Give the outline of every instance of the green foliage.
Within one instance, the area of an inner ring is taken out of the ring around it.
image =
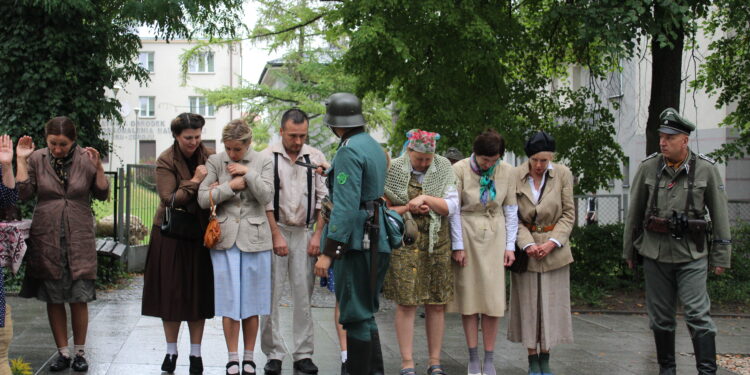
[[[750,224],[746,223],[742,223],[732,229],[732,247],[731,268],[725,271],[725,273],[719,276],[710,273],[708,286],[709,292],[712,302],[724,303],[725,302],[741,304],[745,305],[750,304]]]
[[[341,23],[349,32],[351,42],[342,59],[345,68],[357,77],[357,94],[373,94],[396,102],[398,114],[396,130],[390,141],[392,147],[399,147],[404,140],[404,133],[413,127],[439,132],[442,136],[438,146],[440,150],[453,146],[465,151],[470,150],[474,137],[485,128],[495,128],[506,138],[508,149],[522,156],[523,144],[530,134],[544,128],[560,139],[559,156],[570,164],[574,173],[580,177],[579,192],[594,191],[620,175],[618,164],[623,156],[620,146],[614,141],[613,117],[589,89],[553,89],[552,82],[563,75],[569,61],[553,59],[548,51],[552,48],[539,32],[539,21],[533,12],[550,10],[548,5],[538,9],[505,1],[465,1],[458,3],[447,0],[416,2],[405,0],[387,2],[372,0],[340,3],[337,8]]]
[[[147,1],[125,0],[108,1],[60,0],[20,0],[0,3],[0,33],[4,36],[0,41],[0,105],[0,132],[9,134],[16,140],[23,135],[31,135],[38,147],[44,147],[43,124],[52,117],[62,115],[70,117],[77,125],[79,145],[94,147],[106,153],[110,147],[100,137],[101,121],[121,121],[118,101],[106,96],[105,90],[132,79],[144,84],[148,79],[148,72],[139,66],[136,57],[141,44],[136,29],[144,24],[153,27],[159,36],[167,39],[197,35],[232,34],[238,19],[237,11],[242,5],[242,0],[153,0]]]
[[[593,306],[599,306],[605,296],[616,291],[643,290],[644,284],[641,267],[637,268],[637,274],[627,268],[621,257],[623,230],[623,224],[611,224],[609,225],[592,225],[575,227],[570,238],[574,261],[571,267],[571,297]],[[744,223],[732,228],[733,249],[730,269],[720,276],[709,273],[707,285],[712,302],[723,304],[750,304],[750,224]]]
[[[750,152],[750,47],[750,3],[743,0],[716,0],[714,9],[706,23],[707,34],[716,38],[709,45],[710,54],[706,58],[696,80],[692,84],[695,89],[703,89],[710,94],[717,96],[717,108],[737,105],[719,125],[735,128],[738,138],[733,142],[725,144],[711,155],[722,161],[732,158],[741,158]]]

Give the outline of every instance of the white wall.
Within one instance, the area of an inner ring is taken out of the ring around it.
[[[143,86],[135,81],[126,82],[115,96],[122,104],[121,113],[124,119],[124,124],[104,123],[102,138],[113,143],[113,150],[104,170],[113,170],[126,164],[137,163],[137,140],[154,140],[156,144],[156,156],[173,143],[170,127],[171,120],[181,113],[190,111],[189,96],[200,96],[196,88],[212,89],[227,86],[238,86],[240,78],[242,51],[239,45],[232,47],[210,47],[214,53],[214,73],[189,73],[186,85],[182,85],[180,62],[180,55],[187,49],[193,46],[192,42],[178,40],[167,43],[161,40],[156,41],[151,38],[143,38],[141,52],[154,52],[154,72],[150,74],[150,82]],[[233,118],[241,116],[239,109],[232,107],[224,107],[216,109],[214,117],[207,117],[202,136],[203,140],[216,140],[217,149],[221,147],[220,136],[222,127]],[[155,96],[155,112],[153,117],[138,116],[137,124],[135,109],[139,107],[139,96]]]

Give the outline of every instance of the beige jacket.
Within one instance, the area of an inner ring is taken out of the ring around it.
[[[574,225],[575,215],[573,192],[573,177],[571,171],[564,165],[553,163],[545,182],[545,188],[537,205],[533,204],[533,196],[529,182],[529,163],[524,163],[513,169],[516,180],[516,193],[519,210],[519,229],[516,243],[520,249],[531,243],[541,244],[552,238],[558,241],[562,246],[557,248],[541,260],[529,257],[528,271],[537,272],[545,272],[555,270],[573,262],[572,252],[569,243],[569,237]],[[551,232],[540,233],[536,232],[532,233],[523,223],[533,224],[543,227],[555,224],[555,228]]]
[[[218,180],[219,185],[213,189],[213,199],[217,207],[217,217],[221,227],[221,237],[219,242],[213,249],[218,250],[227,250],[235,245],[243,252],[253,252],[271,250],[272,246],[270,227],[267,221],[265,205],[273,199],[273,168],[272,159],[257,152],[250,148],[240,162],[248,168],[248,172],[244,176],[247,186],[243,191],[235,192],[230,188],[229,183],[232,177],[227,170],[227,166],[232,162],[225,152],[210,156],[206,164],[208,174],[201,184],[198,193],[198,202],[201,207],[210,208],[209,195],[209,186]]]

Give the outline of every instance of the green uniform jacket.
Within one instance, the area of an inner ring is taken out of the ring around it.
[[[336,254],[336,247],[341,246],[343,250],[362,250],[365,225],[368,215],[366,210],[360,205],[364,202],[374,200],[382,197],[384,193],[384,185],[387,166],[386,156],[380,145],[367,133],[362,132],[349,136],[345,135],[343,140],[332,162],[331,169],[328,174],[329,193],[333,204],[333,209],[330,215],[330,219],[323,232],[321,248],[326,255]],[[391,249],[388,243],[384,225],[384,208],[381,208],[378,252],[390,253]],[[370,242],[374,245],[376,239],[370,238]]]
[[[696,155],[695,173],[693,193],[693,208],[689,214],[689,219],[699,219],[704,217],[707,208],[713,225],[713,238],[707,238],[707,241],[721,241],[713,243],[713,248],[708,255],[708,245],[703,252],[698,252],[695,244],[686,234],[680,241],[667,234],[657,233],[644,230],[634,239],[634,229],[642,229],[644,221],[648,212],[653,192],[658,191],[656,206],[658,210],[657,216],[670,219],[673,211],[684,212],[688,194],[688,178],[686,168],[688,161],[684,162],[676,171],[665,166],[661,178],[657,183],[657,170],[663,157],[656,152],[645,159],[640,165],[632,184],[628,216],[625,224],[623,246],[623,258],[632,260],[634,248],[644,257],[667,263],[678,263],[687,262],[710,255],[709,262],[712,266],[730,267],[731,248],[727,201],[723,183],[714,161],[702,155]],[[687,161],[694,155],[690,150]]]

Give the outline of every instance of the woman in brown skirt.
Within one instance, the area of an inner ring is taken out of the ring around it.
[[[563,165],[552,162],[555,149],[554,139],[544,132],[538,132],[527,141],[525,148],[529,161],[514,168],[520,224],[516,244],[529,254],[528,271],[523,273],[511,273],[511,298],[510,319],[508,325],[508,339],[513,342],[520,342],[528,349],[529,375],[552,375],[549,363],[549,351],[554,345],[573,342],[569,292],[569,265],[573,260],[568,240],[574,223],[573,178],[569,169]]]
[[[209,212],[200,208],[197,202],[198,187],[207,174],[205,163],[212,151],[201,144],[201,132],[206,120],[198,114],[183,113],[172,121],[171,128],[175,143],[162,153],[157,160],[156,177],[157,190],[161,201],[154,218],[145,270],[142,314],[162,318],[167,344],[167,353],[160,370],[170,373],[175,371],[177,356],[177,342],[181,321],[187,321],[190,334],[191,349],[189,374],[202,374],[203,366],[200,348],[205,320],[214,317],[214,294],[212,265],[209,250],[204,247],[202,238],[188,238],[174,234],[162,233],[160,228],[164,220],[166,207],[173,204],[175,208],[182,208],[194,216],[200,227],[199,234],[205,233]]]

